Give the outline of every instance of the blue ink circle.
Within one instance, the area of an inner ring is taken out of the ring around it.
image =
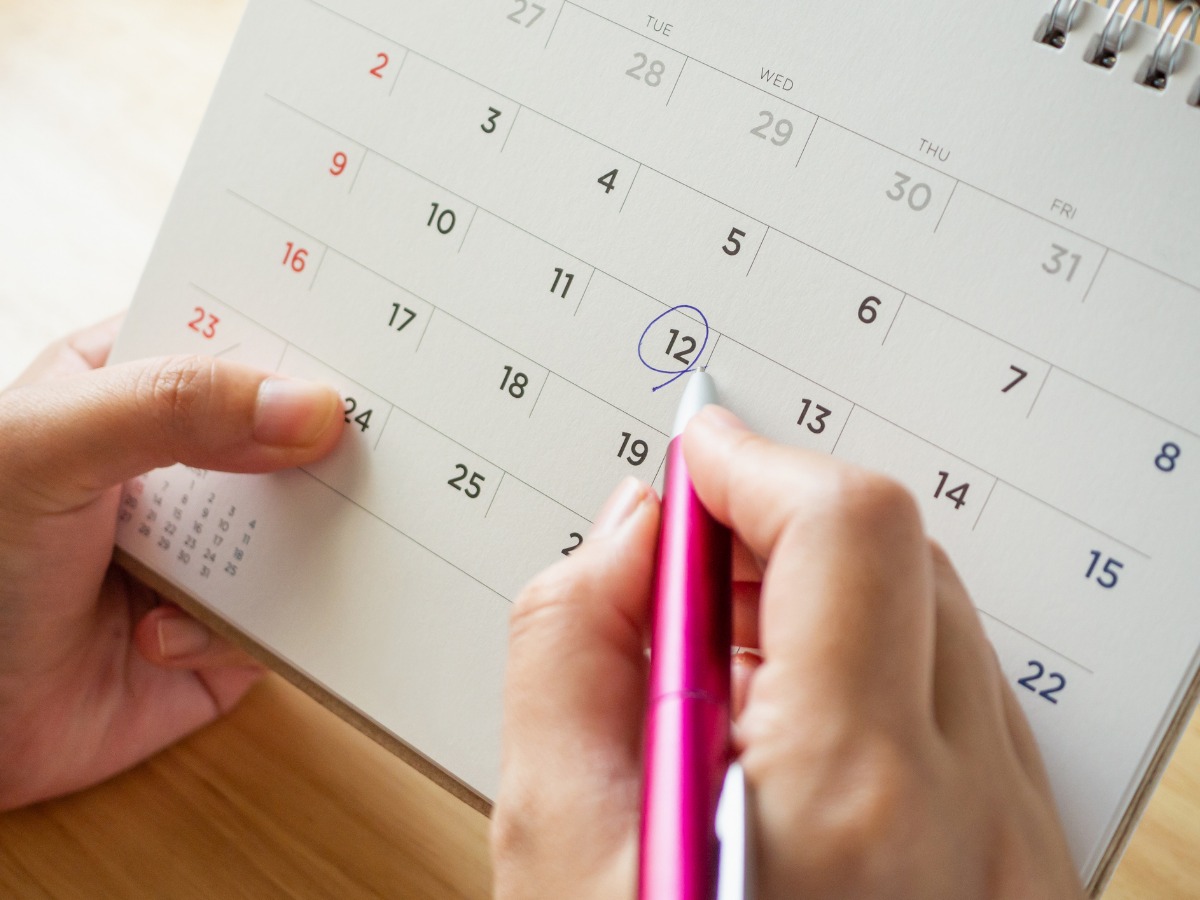
[[[653,393],[661,389],[668,386],[689,372],[694,370],[697,362],[702,358],[710,336],[710,328],[707,318],[701,310],[694,306],[685,304],[670,308],[652,320],[644,330],[638,342],[638,357],[642,364],[651,371],[661,374],[673,376],[666,381],[651,389]],[[692,361],[684,365],[683,369],[669,368],[661,368],[649,362],[644,355],[644,343],[648,335],[657,323],[672,314],[683,310],[691,311],[699,317],[704,329],[704,336],[698,351]]]

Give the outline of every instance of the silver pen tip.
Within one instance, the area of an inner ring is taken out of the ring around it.
[[[690,421],[704,406],[719,403],[715,380],[703,370],[698,370],[691,375],[685,387],[677,412],[672,433],[672,440],[683,432]]]

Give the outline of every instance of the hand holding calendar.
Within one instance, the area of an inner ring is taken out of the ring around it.
[[[759,897],[1071,898],[1082,895],[1036,745],[955,570],[925,536],[913,498],[896,483],[818,454],[785,448],[752,435],[721,411],[710,408],[687,430],[684,449],[696,489],[716,517],[732,527],[756,557],[766,560],[760,604],[735,619],[735,644],[761,647],[765,661],[755,672],[735,731],[748,784],[754,793]],[[505,769],[493,827],[498,896],[631,897],[633,893],[646,667],[642,636],[648,626],[650,575],[655,549],[655,505],[627,490],[613,499],[581,553],[535,579],[515,604],[506,702]]]
[[[164,463],[178,461],[243,471],[267,471],[314,461],[328,451],[341,432],[340,400],[327,388],[273,378],[243,366],[198,358],[162,359],[91,371],[105,362],[116,325],[108,322],[52,347],[0,399],[0,588],[0,810],[80,789],[125,769],[231,708],[262,672],[253,661],[171,606],[157,606],[153,592],[109,564],[123,480]]]

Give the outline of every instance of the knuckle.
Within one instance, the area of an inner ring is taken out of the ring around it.
[[[139,372],[134,388],[138,404],[151,421],[155,421],[164,433],[171,434],[187,430],[200,414],[209,395],[214,378],[212,360],[197,356],[179,356],[156,360]]]
[[[876,534],[920,525],[920,517],[915,498],[904,486],[889,477],[863,469],[848,467],[839,472],[830,482],[828,500],[834,508],[833,512],[845,522],[863,531]]]
[[[515,644],[531,633],[544,636],[546,631],[558,629],[572,614],[572,600],[580,590],[585,589],[586,576],[576,571],[576,567],[566,562],[560,562],[539,574],[523,589],[514,603],[509,622],[510,641]]]

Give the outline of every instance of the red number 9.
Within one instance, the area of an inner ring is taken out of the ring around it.
[[[332,160],[333,164],[329,171],[334,177],[339,176],[345,172],[348,164],[348,158],[345,153],[340,151],[335,153]]]

